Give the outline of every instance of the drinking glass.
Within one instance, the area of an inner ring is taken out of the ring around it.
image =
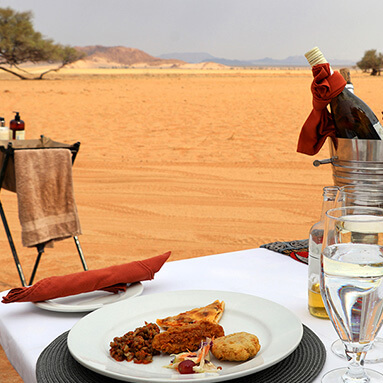
[[[376,207],[383,208],[383,185],[375,184],[359,184],[355,185],[346,185],[338,189],[338,193],[336,199],[337,206],[341,207],[344,206],[361,206]]]
[[[351,206],[363,206],[383,208],[383,185],[375,184],[359,184],[355,185],[347,185],[340,188],[337,195],[334,207]],[[365,363],[383,363],[383,340],[381,337],[377,337],[373,342],[373,344],[365,359]],[[334,341],[331,347],[332,352],[339,357],[346,358],[345,350],[342,341],[339,339]]]
[[[336,331],[344,345],[346,354],[349,364],[347,368],[339,368],[326,373],[322,379],[322,383],[374,383],[383,382],[383,375],[373,370],[364,368],[364,360],[383,322],[383,209],[357,206],[330,209],[326,213],[326,217],[321,260],[321,292],[327,312]]]

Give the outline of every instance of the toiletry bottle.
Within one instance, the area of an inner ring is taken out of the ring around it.
[[[13,112],[16,113],[16,114],[14,119],[10,121],[10,128],[12,136],[11,139],[16,140],[25,139],[25,125],[24,121],[20,119],[20,117],[19,112]]]
[[[9,140],[10,138],[10,131],[8,127],[5,127],[5,121],[4,117],[0,117],[0,140]]]

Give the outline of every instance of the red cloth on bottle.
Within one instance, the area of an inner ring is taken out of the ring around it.
[[[158,272],[169,257],[172,252],[168,252],[161,255],[157,256],[141,261],[136,261],[120,265],[111,266],[106,268],[81,272],[62,276],[55,276],[43,279],[29,287],[15,288],[9,291],[7,295],[2,298],[2,303],[23,302],[35,302],[58,298],[98,290],[104,290],[115,293],[126,290],[126,284],[140,281],[153,279],[156,272]]]
[[[319,152],[327,137],[331,137],[334,141],[336,138],[334,124],[330,113],[327,107],[331,100],[342,92],[346,84],[346,82],[341,74],[336,71],[331,75],[330,65],[328,63],[315,65],[312,69],[314,78],[311,87],[313,98],[313,109],[304,124],[301,130],[298,143],[297,151],[309,155],[314,155]]]

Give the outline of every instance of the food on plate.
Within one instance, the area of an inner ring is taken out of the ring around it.
[[[110,355],[117,361],[122,361],[127,360],[128,362],[133,360],[136,363],[140,363],[147,364],[151,362],[154,355],[160,355],[159,351],[153,349],[152,342],[155,336],[161,332],[157,324],[145,322],[145,326],[137,328],[133,331],[127,333],[121,337],[115,337],[110,344]]]
[[[180,373],[185,374],[212,372],[216,373],[223,368],[217,367],[210,361],[210,350],[212,343],[211,339],[207,337],[206,341],[202,341],[199,348],[196,352],[185,352],[174,355],[169,365],[164,366],[168,368],[175,369]]]
[[[220,360],[233,361],[239,361],[237,362],[245,361],[255,356],[259,351],[261,347],[258,339],[255,335],[244,332],[239,332],[218,338],[213,341],[212,353],[216,358]]]
[[[206,321],[201,321],[190,324],[186,324],[182,326],[169,328],[167,331],[155,335],[152,344],[153,349],[170,354],[174,354],[186,351],[194,351],[198,349],[202,340],[206,340],[206,338],[216,338],[224,336],[224,330],[219,324]]]
[[[166,329],[179,326],[183,326],[187,324],[195,323],[201,321],[206,321],[214,323],[218,323],[222,316],[224,311],[225,305],[226,304],[222,301],[217,300],[212,303],[206,306],[198,308],[193,309],[179,314],[174,316],[170,316],[162,319],[157,319],[157,323],[161,328]]]
[[[157,319],[157,324],[145,322],[145,326],[137,328],[120,337],[115,337],[110,344],[110,355],[117,361],[132,361],[136,363],[147,364],[153,361],[153,355],[158,355],[162,352],[173,356],[169,365],[165,367],[177,370],[181,374],[204,373],[217,373],[221,368],[214,365],[210,359],[211,353],[219,360],[238,362],[243,362],[257,355],[261,347],[257,336],[246,332],[239,332],[225,336],[224,329],[218,322],[221,318],[225,308],[225,302],[217,300],[211,304],[162,319]],[[166,330],[161,332],[160,327]]]
[[[191,360],[182,360],[184,361],[180,362],[177,368],[178,371],[182,374],[188,374],[195,373],[194,369],[193,369],[196,365],[196,363]]]

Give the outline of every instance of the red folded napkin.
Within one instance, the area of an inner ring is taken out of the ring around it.
[[[342,92],[346,84],[346,82],[341,74],[336,71],[331,75],[330,65],[327,63],[315,65],[312,69],[314,79],[311,86],[311,90],[313,95],[313,109],[303,126],[300,133],[297,150],[299,152],[310,155],[314,155],[319,152],[325,141],[329,136],[336,141],[335,129],[331,114],[327,111],[327,106],[331,100]]]
[[[141,261],[136,261],[120,265],[111,266],[106,268],[81,272],[62,276],[55,276],[43,279],[29,287],[15,288],[9,291],[7,295],[2,298],[2,303],[23,302],[35,302],[58,298],[98,290],[104,290],[116,293],[116,292],[126,290],[126,284],[146,280],[150,280],[154,278],[154,274],[159,271],[172,252],[168,252],[161,255]]]

